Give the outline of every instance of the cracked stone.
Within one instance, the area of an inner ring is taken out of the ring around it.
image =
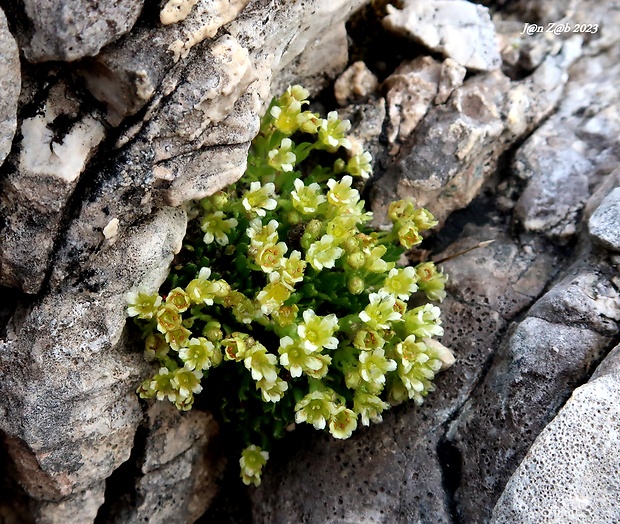
[[[21,122],[18,152],[7,160],[13,167],[0,182],[3,196],[0,205],[2,220],[0,240],[0,285],[19,287],[28,293],[38,293],[47,272],[48,265],[66,208],[88,160],[94,155],[105,134],[105,130],[96,111],[84,112],[76,95],[66,82],[62,80],[52,86],[39,114],[25,119]],[[23,238],[30,238],[26,244]]]
[[[565,43],[561,53],[547,57],[534,74],[521,81],[511,81],[500,71],[479,74],[470,78],[452,93],[446,104],[432,107],[403,144],[381,179],[381,184],[374,187],[372,193],[372,206],[376,225],[384,225],[388,203],[395,198],[412,198],[421,206],[427,207],[442,223],[450,213],[469,204],[489,177],[495,172],[500,155],[538,126],[543,119],[551,113],[558,102],[568,78],[567,69],[579,55],[579,41],[572,40]]]
[[[590,369],[602,356],[620,327],[614,317],[620,318],[617,291],[612,288],[610,269],[586,254],[581,255],[581,260],[568,270],[562,280],[535,303],[524,320],[513,328],[495,356],[489,372],[450,426],[448,438],[458,449],[462,457],[462,474],[467,480],[455,491],[461,519],[487,521],[510,476],[523,458],[535,438],[556,414],[576,386],[586,378]],[[480,437],[493,434],[492,440]]]

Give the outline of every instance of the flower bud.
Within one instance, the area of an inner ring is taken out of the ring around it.
[[[351,254],[359,250],[360,246],[359,247],[359,243],[356,238],[351,237],[347,237],[349,238],[346,238],[342,245],[346,253]]]
[[[314,239],[318,238],[321,234],[323,227],[323,225],[320,220],[316,219],[312,219],[306,226],[304,234]]]
[[[207,338],[210,342],[220,342],[223,338],[223,334],[221,330],[221,324],[217,321],[209,321],[204,327],[202,332],[203,336]]]
[[[219,210],[223,208],[228,202],[228,195],[223,191],[218,191],[210,197],[210,201],[214,209]]]
[[[366,257],[363,252],[359,251],[350,254],[347,258],[347,262],[351,267],[355,269],[359,269],[364,266],[366,261]]]
[[[362,293],[365,289],[365,283],[363,279],[357,276],[354,276],[349,279],[347,283],[347,287],[349,291],[353,294],[358,295]]]
[[[343,159],[337,159],[334,163],[333,169],[336,174],[342,173],[345,171],[346,165]]]

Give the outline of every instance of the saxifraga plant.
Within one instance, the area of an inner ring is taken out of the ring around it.
[[[246,173],[237,183],[200,201],[183,247],[159,296],[136,291],[127,294],[129,316],[135,317],[145,339],[145,358],[158,364],[158,371],[137,389],[142,398],[169,399],[179,410],[189,410],[204,383],[212,404],[224,421],[233,424],[241,447],[241,475],[244,483],[258,485],[271,441],[303,422],[328,431],[336,438],[347,439],[360,423],[381,422],[383,411],[410,398],[419,404],[433,388],[434,374],[453,363],[452,353],[434,338],[443,335],[438,307],[427,301],[442,301],[446,277],[429,261],[402,268],[398,263],[403,252],[422,242],[421,232],[437,225],[431,213],[404,199],[389,205],[390,231],[374,232],[366,225],[373,215],[365,210],[353,177],[368,178],[371,172],[371,154],[353,149],[346,135],[351,125],[331,111],[325,119],[305,108],[308,92],[300,86],[293,86],[271,104],[250,150]]]

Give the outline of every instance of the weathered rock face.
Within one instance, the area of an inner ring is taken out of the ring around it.
[[[501,63],[499,51],[495,37],[495,30],[487,9],[463,0],[425,2],[421,0],[405,0],[404,9],[400,11],[390,6],[388,13],[383,22],[386,29],[411,37],[434,51],[451,58],[461,65],[469,69],[488,71],[498,68]]]
[[[150,370],[125,329],[124,294],[134,288],[158,289],[181,245],[187,222],[185,202],[203,197],[236,180],[245,170],[247,150],[270,96],[299,81],[317,94],[345,69],[334,90],[341,114],[352,120],[352,145],[372,151],[377,177],[368,194],[379,226],[390,200],[411,196],[434,212],[444,227],[422,256],[439,260],[450,277],[443,313],[446,343],[458,357],[454,367],[437,378],[437,390],[423,406],[401,405],[376,424],[343,443],[309,431],[272,455],[261,487],[249,491],[252,519],[257,522],[556,522],[587,518],[596,523],[618,520],[615,495],[617,415],[607,396],[617,394],[617,356],[609,356],[586,385],[579,389],[618,338],[620,320],[618,215],[619,151],[620,12],[607,2],[511,2],[497,13],[467,1],[407,1],[384,17],[384,27],[402,36],[402,63],[348,62],[346,20],[365,0],[171,0],[167,2],[49,2],[23,2],[29,27],[10,6],[8,27],[0,12],[0,188],[0,285],[16,288],[0,305],[0,470],[0,520],[20,522],[194,522],[215,499],[223,463],[216,448],[218,427],[211,415],[197,410],[184,414],[164,403],[141,404],[133,391]],[[596,34],[522,34],[523,22],[554,22],[567,14],[573,22],[601,24]],[[10,26],[26,59],[21,68]],[[496,241],[482,250],[466,251],[486,240]],[[246,497],[238,485],[234,497]]]
[[[567,69],[580,52],[578,40],[572,40],[565,43],[560,53],[554,56],[549,55],[531,76],[519,81],[512,81],[499,70],[474,76],[455,90],[445,103],[429,108],[424,117],[409,133],[374,194],[373,209],[376,221],[385,220],[387,206],[395,193],[399,198],[412,197],[421,205],[427,206],[441,222],[452,212],[469,204],[489,177],[495,172],[498,160],[514,143],[529,133],[553,110],[559,99],[568,76]]]
[[[618,443],[620,436],[618,405],[616,401],[619,390],[618,381],[620,374],[619,348],[617,347],[604,361],[590,381],[576,390],[560,412],[542,432],[510,480],[495,508],[491,522],[497,523],[562,522],[614,522],[620,518],[620,511],[616,502],[616,495],[619,488],[617,473],[620,462],[618,454]]]
[[[21,484],[30,498],[30,511],[37,522],[91,522],[99,515],[111,522],[166,521],[173,517],[192,522],[204,512],[215,492],[215,479],[221,467],[211,451],[217,427],[207,414],[159,413],[156,406],[145,415],[134,390],[149,368],[125,336],[125,293],[133,288],[157,289],[165,277],[173,256],[180,248],[187,221],[183,203],[204,196],[237,179],[244,171],[249,142],[258,130],[258,115],[280,78],[314,79],[317,87],[327,80],[318,73],[334,66],[330,56],[300,57],[305,48],[320,47],[322,34],[346,61],[344,21],[362,1],[315,2],[316,18],[306,20],[308,2],[202,2],[183,19],[164,28],[164,43],[150,52],[155,73],[140,74],[144,61],[127,62],[125,70],[105,75],[113,86],[94,93],[108,103],[107,122],[118,125],[125,116],[144,107],[142,116],[120,131],[110,130],[102,115],[87,105],[68,75],[53,75],[61,66],[46,69],[27,67],[29,78],[19,135],[2,180],[0,282],[38,295],[14,309],[10,322],[2,327],[0,350],[0,426],[14,470],[13,479]],[[43,28],[24,49],[32,60],[52,58],[36,52],[46,49],[57,59],[73,60],[72,35],[85,34],[80,56],[91,55],[132,26],[136,18],[120,4],[112,15],[123,17],[125,25],[106,24],[105,2],[79,21],[94,20],[91,33],[72,23],[51,42],[42,43]],[[106,479],[128,459],[138,471],[126,484],[126,492],[137,494],[114,507],[106,497]],[[124,53],[124,46],[106,49],[107,60]],[[34,77],[43,73],[50,75],[43,92]],[[139,40],[145,27],[154,23],[144,18],[135,31]],[[120,32],[100,33],[100,22]],[[115,105],[112,92],[128,97]],[[44,3],[31,9],[53,9],[52,3]],[[66,22],[68,10],[53,11]],[[220,26],[228,23],[226,34],[215,34]],[[139,427],[148,440],[134,438]],[[83,78],[89,66],[79,65]],[[133,34],[128,32],[123,41],[131,42]],[[162,22],[171,22],[164,9]],[[167,48],[179,40],[183,46]],[[301,64],[307,69],[290,71]],[[169,436],[176,432],[179,443]]]
[[[8,28],[4,12],[0,8],[0,91],[2,95],[0,102],[0,164],[3,162],[10,150],[17,123],[17,106],[21,83],[18,47]]]
[[[142,9],[144,0],[99,1],[95,4],[82,0],[63,1],[59,0],[24,0],[24,8],[32,26],[32,33],[23,49],[27,59],[33,62],[56,60],[72,61],[83,57],[96,55],[102,47],[111,42],[132,28]]]

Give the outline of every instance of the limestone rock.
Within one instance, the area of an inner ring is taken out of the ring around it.
[[[342,107],[360,100],[365,100],[377,90],[379,85],[378,80],[374,74],[369,70],[363,61],[358,61],[349,66],[337,79],[334,86],[334,93],[337,101]]]
[[[348,49],[349,43],[347,31],[344,23],[337,23],[323,30],[319,37],[310,40],[300,54],[285,66],[273,80],[271,87],[271,94],[276,97],[291,85],[299,84],[310,91],[312,97],[324,89],[346,68],[348,60]]]
[[[62,235],[56,238],[51,273],[43,260],[35,270],[49,275],[44,292],[18,309],[3,334],[0,350],[0,406],[0,430],[6,434],[9,456],[15,464],[15,476],[44,514],[58,522],[91,522],[102,497],[105,479],[128,459],[142,469],[134,487],[144,504],[117,513],[135,520],[154,515],[156,504],[161,504],[156,517],[166,521],[177,510],[194,520],[212,497],[210,483],[217,468],[205,450],[214,425],[208,425],[203,436],[196,436],[195,444],[168,461],[149,447],[152,462],[138,462],[139,449],[132,450],[143,414],[134,389],[149,372],[148,366],[125,337],[125,293],[133,288],[155,291],[164,279],[173,256],[179,250],[187,221],[183,205],[186,200],[204,196],[236,180],[244,172],[248,145],[258,129],[259,112],[264,109],[279,78],[309,45],[320,46],[321,34],[332,35],[333,41],[343,43],[344,21],[363,0],[316,0],[312,6],[301,0],[285,3],[255,0],[218,36],[195,44],[185,58],[169,62],[157,73],[133,84],[145,88],[137,101],[119,104],[121,114],[148,101],[141,117],[106,142],[106,148],[87,165],[88,179],[78,176],[84,157],[64,167],[62,183],[83,182],[70,204],[53,194],[47,195],[60,215],[64,214]],[[48,137],[47,114],[42,107],[29,134],[44,145],[59,142]],[[187,470],[195,474],[196,483],[178,481]],[[20,234],[23,242],[34,228],[26,222]],[[75,509],[82,503],[89,513],[76,518]],[[315,60],[306,74],[315,75],[321,62]],[[184,421],[170,418],[169,425],[183,429]],[[198,428],[206,416],[197,414],[192,424]],[[165,499],[164,490],[177,494]],[[157,432],[155,421],[148,431]],[[310,8],[317,16],[306,16]]]
[[[103,168],[96,178],[96,193],[102,196],[90,199],[82,206],[79,217],[68,227],[66,243],[60,248],[59,260],[50,279],[55,286],[72,273],[71,264],[87,259],[100,242],[101,232],[107,225],[111,217],[121,217],[130,225],[158,205],[178,205],[187,200],[201,198],[238,179],[244,173],[249,143],[258,131],[259,113],[269,101],[271,93],[271,79],[287,68],[317,35],[337,25],[344,25],[344,20],[363,0],[331,2],[320,0],[316,7],[317,16],[310,25],[304,18],[308,6],[299,0],[274,9],[268,0],[260,0],[250,9],[245,10],[232,22],[227,25],[227,34],[196,46],[186,60],[181,60],[163,81],[157,93],[150,102],[144,120],[124,132],[118,141],[115,159]],[[273,22],[264,26],[255,22],[263,16]]]
[[[515,218],[529,231],[540,233],[557,242],[564,243],[574,236],[585,204],[590,195],[590,189],[617,166],[618,156],[613,145],[620,130],[620,97],[615,89],[603,89],[602,85],[615,85],[620,76],[617,60],[620,55],[617,47],[593,57],[585,56],[571,67],[571,78],[557,110],[526,142],[515,154],[514,166],[517,176],[527,183],[515,208]]]
[[[546,28],[549,23],[568,23],[572,29],[576,24],[590,26],[589,31],[582,34],[587,41],[588,53],[593,56],[604,50],[610,49],[620,41],[617,29],[620,25],[620,13],[615,4],[603,1],[553,0],[542,2],[535,0],[517,0],[508,2],[507,11],[511,14],[517,14],[520,21],[534,22]]]
[[[44,513],[54,515],[55,522],[84,522],[84,516],[74,517],[77,503],[96,508],[103,499],[104,479],[129,458],[136,429],[143,416],[134,389],[147,370],[141,354],[128,352],[122,335],[125,323],[124,294],[134,285],[150,291],[157,289],[165,277],[174,252],[178,252],[185,230],[186,218],[184,212],[168,209],[158,213],[138,227],[120,229],[116,242],[102,242],[99,251],[73,275],[73,283],[67,282],[63,290],[45,295],[13,318],[0,350],[0,429],[7,434],[8,449],[16,468],[17,478],[32,498],[42,502]]]
[[[219,28],[232,20],[247,3],[247,0],[203,0],[199,2],[180,2],[179,7],[190,8],[185,17],[177,23],[173,22],[174,2],[168,2],[162,10],[165,25],[155,25],[139,24],[131,34],[125,36],[104,49],[95,57],[80,63],[78,72],[93,96],[108,106],[107,120],[116,127],[126,116],[134,114],[144,107],[156,93],[157,89],[169,70],[182,58],[186,59],[192,49],[206,39],[213,37]]]
[[[548,57],[532,75],[520,81],[511,82],[500,70],[471,77],[452,93],[446,104],[432,107],[401,147],[382,179],[382,183],[374,188],[372,205],[377,225],[384,219],[388,204],[394,197],[415,199],[420,206],[427,207],[442,223],[450,213],[467,205],[494,171],[499,157],[512,144],[537,126],[553,109],[557,103],[568,78],[567,69],[579,54],[579,41],[567,41],[559,55]]]
[[[0,205],[2,220],[0,240],[0,284],[19,287],[28,293],[37,293],[42,284],[67,204],[87,163],[106,134],[97,111],[86,112],[82,110],[80,101],[66,81],[60,80],[51,87],[47,98],[40,108],[40,114],[22,120],[18,155],[8,160],[14,166],[0,183],[3,196]]]
[[[382,86],[386,93],[386,100],[388,109],[389,123],[387,136],[390,143],[394,144],[396,140],[405,141],[429,110],[438,93],[442,65],[431,57],[421,57],[412,61],[401,64],[384,82]]]
[[[562,44],[560,37],[552,32],[536,32],[532,34],[524,33],[524,22],[515,20],[506,20],[499,17],[494,18],[502,61],[502,70],[512,78],[518,78],[525,74],[529,74],[541,64],[547,55],[556,53]]]
[[[502,64],[495,36],[495,30],[487,8],[462,0],[436,0],[432,2],[421,0],[407,0],[402,11],[388,5],[388,15],[383,19],[384,28],[414,39],[430,49],[454,60],[461,65],[469,69],[483,71],[490,71],[497,68]]]
[[[0,91],[2,95],[0,99],[0,166],[10,151],[17,124],[17,105],[20,92],[21,81],[19,55],[17,45],[9,30],[4,12],[0,8]]]
[[[191,49],[206,39],[214,37],[218,29],[235,18],[248,2],[248,0],[191,0],[187,1],[169,0],[160,12],[160,20],[162,24],[167,25],[173,24],[176,39],[168,46],[168,50],[174,53],[174,62],[187,57]]]
[[[99,508],[104,500],[103,482],[89,490],[73,494],[71,498],[57,502],[44,502],[36,504],[33,513],[37,524],[57,524],[63,522],[76,522],[93,521],[97,516]]]
[[[534,154],[528,155],[528,150],[535,146],[528,144],[520,151],[519,158],[526,158],[527,163],[537,163],[536,169],[539,176],[533,177],[524,190],[514,210],[515,217],[528,231],[545,232],[549,236],[560,241],[571,238],[576,232],[579,214],[589,196],[588,173],[592,168],[591,162],[579,151],[574,149],[576,144],[564,143],[558,148],[559,139],[554,146],[547,151],[548,155],[541,155],[538,151]]]
[[[620,251],[620,188],[616,188],[605,198],[590,218],[588,225],[590,236],[598,243],[609,250],[616,251]]]
[[[466,69],[450,58],[447,58],[442,62],[437,95],[434,100],[435,105],[442,104],[446,102],[456,88],[460,87],[463,83],[466,73]]]
[[[594,377],[586,384],[577,389],[559,413],[538,437],[508,483],[493,512],[492,523],[533,523],[586,522],[597,524],[619,521],[620,513],[617,503],[617,494],[620,484],[617,474],[620,467],[620,424],[620,409],[617,400],[620,390],[620,369],[617,347],[599,367]]]
[[[575,387],[586,377],[589,370],[599,359],[618,332],[620,315],[617,292],[611,283],[612,273],[604,264],[599,264],[590,256],[582,253],[582,260],[569,270],[563,279],[538,301],[530,310],[527,317],[513,329],[497,353],[489,372],[450,426],[448,437],[460,454],[462,467],[461,474],[467,481],[460,484],[455,496],[461,518],[466,521],[473,519],[486,522],[512,471],[516,469],[536,436],[555,415]],[[492,442],[480,436],[493,435]]]
[[[223,465],[215,452],[214,439],[218,431],[218,426],[211,415],[197,410],[186,413],[180,412],[169,402],[151,402],[148,408],[142,435],[144,449],[140,458],[137,474],[129,483],[129,492],[118,495],[118,500],[110,500],[110,506],[102,508],[102,516],[105,522],[131,523],[148,522],[156,523],[177,522],[194,522],[204,513],[217,491],[217,475]],[[127,478],[118,481],[127,483]]]
[[[72,0],[68,1],[58,0],[24,0],[25,10],[32,26],[31,32],[24,50],[27,59],[32,62],[38,62],[54,60],[73,61],[88,56],[95,56],[102,47],[116,39],[131,29],[141,12],[145,0],[105,0],[94,3],[83,0]]]

